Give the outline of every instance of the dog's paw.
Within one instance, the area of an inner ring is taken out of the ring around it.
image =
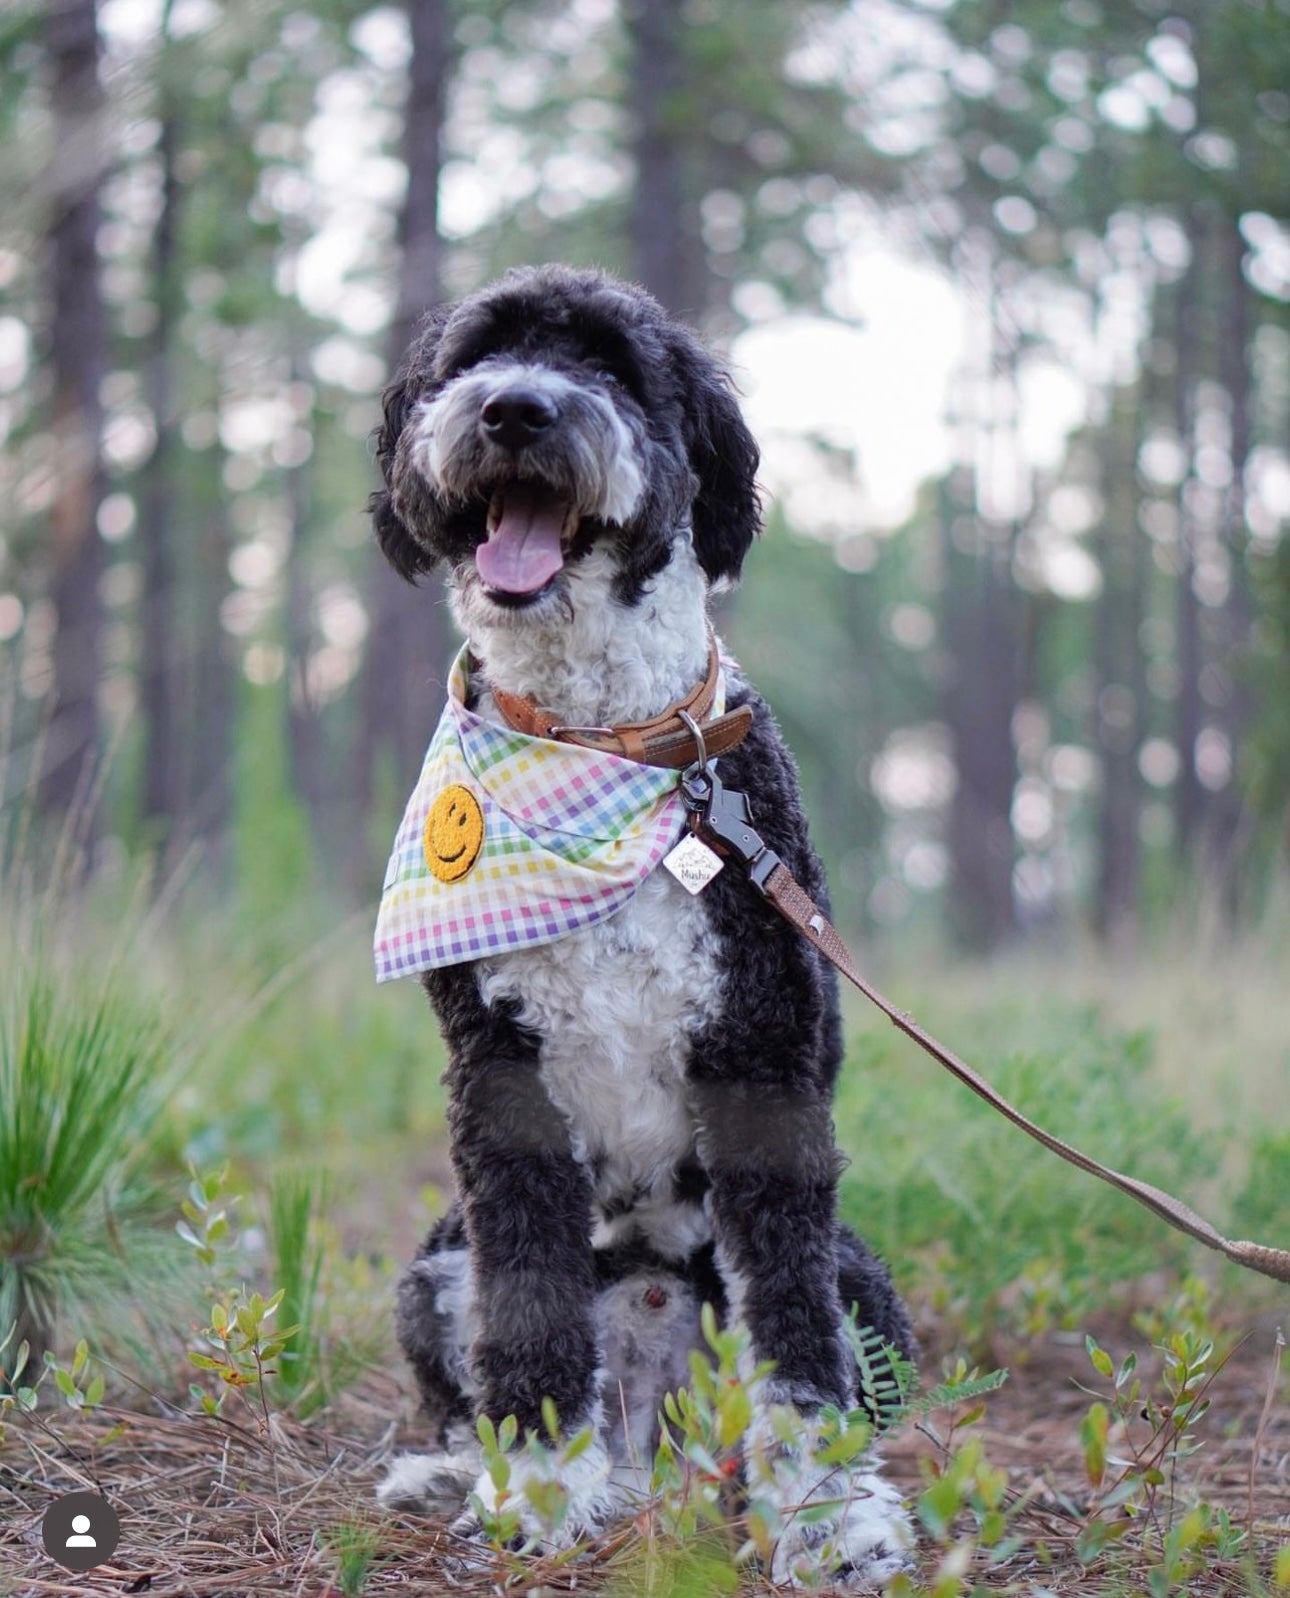
[[[873,1591],[881,1588],[899,1573],[911,1568],[914,1539],[911,1521],[897,1491],[877,1471],[862,1469],[826,1472],[801,1505],[841,1499],[836,1511],[805,1521],[799,1511],[790,1519],[774,1550],[771,1575],[774,1582],[801,1588],[841,1587],[851,1591]]]
[[[459,1514],[476,1482],[479,1470],[478,1450],[474,1454],[441,1452],[397,1455],[376,1490],[377,1501],[387,1509],[437,1517]]]
[[[612,1460],[603,1445],[595,1442],[573,1460],[560,1462],[553,1472],[549,1463],[522,1452],[512,1455],[510,1476],[503,1494],[486,1471],[474,1482],[474,1495],[488,1520],[504,1509],[513,1511],[518,1517],[522,1543],[541,1552],[564,1550],[599,1534],[625,1511],[623,1496],[611,1480]],[[476,1543],[486,1538],[479,1516],[472,1508],[453,1525],[453,1533]]]

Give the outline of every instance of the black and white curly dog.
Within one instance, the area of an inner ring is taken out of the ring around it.
[[[540,1430],[543,1396],[553,1398],[565,1433],[590,1425],[597,1441],[568,1470],[568,1538],[596,1531],[629,1506],[633,1466],[651,1460],[662,1394],[684,1383],[703,1301],[747,1327],[756,1359],[775,1364],[760,1386],[752,1430],[773,1457],[768,1475],[786,1522],[772,1574],[790,1580],[828,1560],[847,1582],[871,1586],[903,1566],[912,1539],[904,1507],[871,1458],[842,1474],[813,1460],[814,1415],[856,1401],[855,1363],[842,1327],[847,1310],[906,1352],[911,1328],[884,1266],[835,1216],[836,1153],[829,1104],[843,1049],[833,972],[730,865],[696,898],[656,869],[625,908],[593,928],[548,945],[429,972],[423,979],[448,1045],[452,1161],[460,1194],[400,1283],[397,1325],[440,1451],[396,1458],[381,1492],[387,1504],[460,1513],[470,1492],[494,1501],[473,1437],[478,1413]],[[694,337],[646,294],[600,273],[553,266],[515,270],[481,293],[431,312],[387,395],[377,454],[386,486],[371,501],[377,538],[395,569],[411,581],[445,563],[453,611],[477,662],[477,711],[492,715],[491,688],[532,697],[566,725],[597,727],[649,719],[684,697],[706,674],[709,591],[736,578],[759,524],[756,447],[721,369]],[[823,902],[822,870],[810,845],[793,764],[765,702],[732,670],[727,703],[754,708],[751,734],[719,763],[724,783],[749,795],[756,827],[813,897]],[[772,1441],[770,1405],[791,1402],[803,1416],[799,1447]],[[792,1511],[810,1499],[837,1501],[832,1512],[803,1524]]]

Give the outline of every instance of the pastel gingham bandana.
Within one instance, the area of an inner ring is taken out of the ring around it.
[[[466,708],[468,653],[464,648],[453,665],[445,708],[395,839],[374,934],[377,982],[519,949],[539,947],[591,926],[619,911],[677,841],[686,819],[676,771],[522,733],[488,721]]]

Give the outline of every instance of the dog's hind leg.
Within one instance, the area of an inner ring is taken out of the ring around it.
[[[460,1210],[455,1204],[433,1229],[399,1283],[396,1319],[399,1341],[415,1375],[437,1447],[433,1452],[396,1456],[376,1494],[387,1507],[444,1515],[459,1513],[480,1471],[480,1451],[472,1428],[473,1388],[469,1371],[469,1350],[477,1329],[469,1254]]]

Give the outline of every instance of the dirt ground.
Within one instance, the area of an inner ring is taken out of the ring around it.
[[[10,1422],[0,1449],[0,1595],[149,1593],[154,1598],[276,1594],[331,1598],[350,1592],[594,1591],[613,1584],[615,1561],[636,1533],[630,1528],[610,1536],[574,1566],[535,1560],[516,1570],[455,1576],[444,1566],[448,1535],[426,1523],[385,1519],[371,1505],[370,1488],[391,1448],[417,1445],[415,1418],[407,1386],[393,1375],[368,1378],[313,1425],[276,1420],[267,1435],[249,1408],[229,1407],[229,1419],[195,1418],[141,1397],[151,1413],[111,1410],[84,1417],[62,1410]],[[1139,1587],[1134,1575],[1079,1566],[1072,1548],[1089,1500],[1078,1426],[1092,1399],[1075,1385],[1091,1375],[1081,1339],[1054,1334],[1039,1340],[1016,1362],[1007,1386],[990,1397],[975,1428],[992,1463],[1006,1470],[1021,1546],[984,1584],[1029,1593],[1121,1592]],[[1277,1549],[1290,1543],[1290,1415],[1284,1370],[1276,1379],[1275,1327],[1267,1323],[1237,1350],[1212,1386],[1212,1409],[1200,1428],[1206,1444],[1183,1468],[1184,1494],[1220,1506],[1252,1536],[1256,1565],[1266,1574]],[[65,1572],[44,1553],[40,1520],[55,1497],[79,1489],[108,1497],[120,1516],[121,1540],[111,1562],[83,1576]],[[912,1495],[938,1456],[936,1439],[912,1427],[886,1444],[890,1474]],[[1211,1564],[1190,1589],[1209,1593],[1258,1591],[1246,1563]],[[1116,1354],[1129,1346],[1113,1327],[1094,1330]],[[926,1548],[922,1574],[930,1581],[937,1554]]]

